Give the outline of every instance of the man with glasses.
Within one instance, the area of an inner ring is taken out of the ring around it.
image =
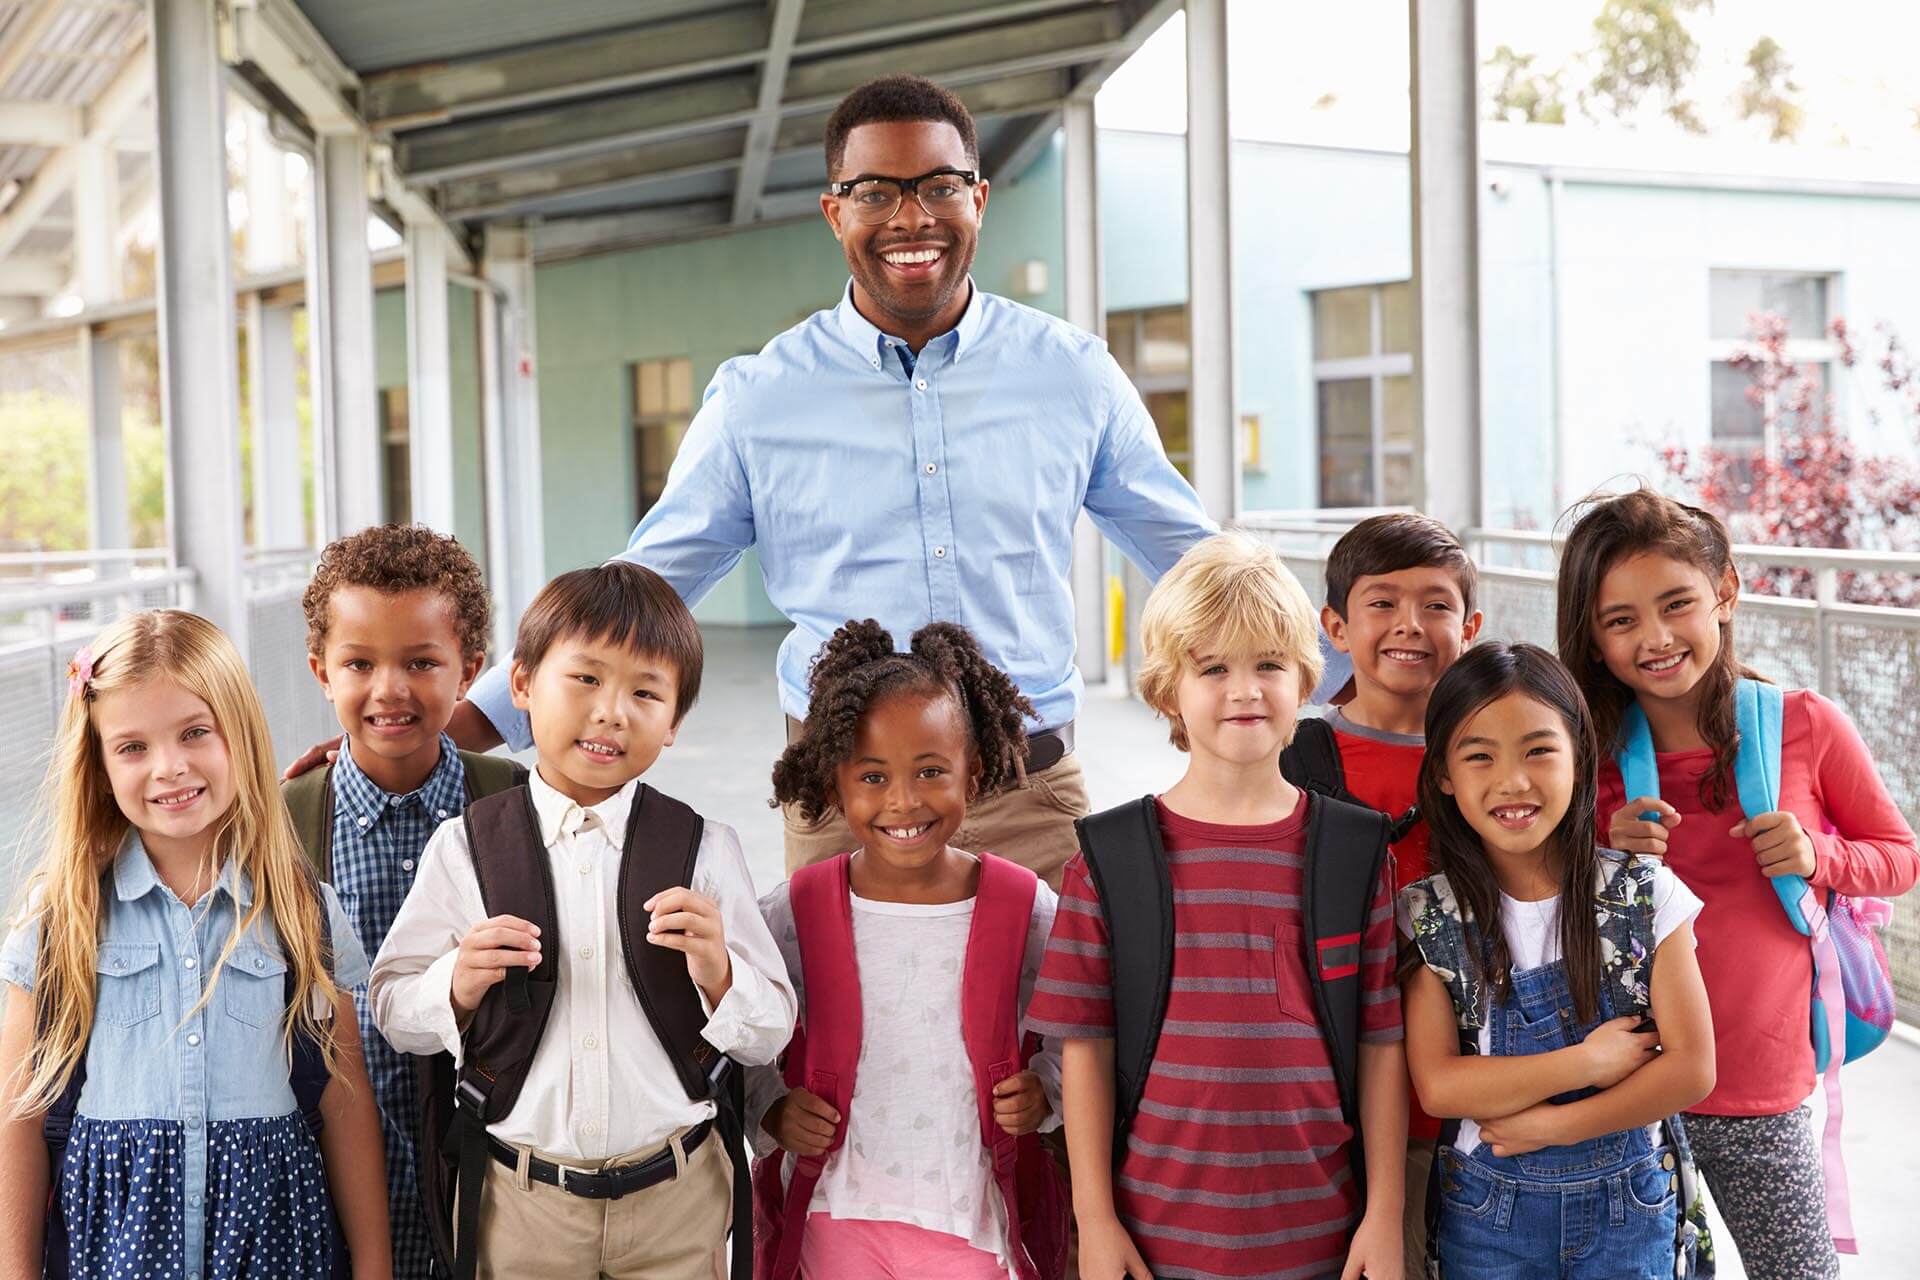
[[[1069,579],[1074,524],[1083,507],[1127,556],[1155,579],[1213,527],[1191,489],[1167,461],[1142,401],[1098,339],[1061,321],[979,290],[969,276],[988,199],[972,117],[953,94],[920,77],[890,76],[856,88],[834,111],[825,134],[829,185],[820,203],[853,276],[840,302],[718,370],[680,447],[662,496],[638,526],[624,555],[659,572],[692,604],[720,581],[749,545],[758,547],[769,598],[795,625],[778,653],[781,704],[792,725],[806,716],[808,666],[821,643],[848,619],[875,617],[900,641],[931,620],[957,621],[975,631],[988,658],[1012,676],[1036,709],[1023,787],[973,807],[955,843],[1021,860],[1053,883],[1077,844],[1071,822],[1089,808],[1072,735],[1081,696]],[[480,679],[448,729],[468,749],[530,742],[526,717],[512,708],[503,665]],[[785,830],[789,870],[857,845],[841,818],[808,825],[790,811]]]

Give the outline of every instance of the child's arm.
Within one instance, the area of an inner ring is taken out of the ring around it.
[[[1548,1145],[1565,1145],[1657,1122],[1700,1101],[1713,1090],[1716,1074],[1714,1038],[1707,995],[1700,975],[1690,921],[1677,926],[1656,950],[1651,991],[1652,1010],[1662,1048],[1652,1062],[1611,1087],[1572,1104],[1534,1106],[1517,1114],[1481,1122],[1482,1137],[1501,1156],[1519,1154]]]
[[[383,1280],[392,1274],[384,1150],[380,1122],[363,1058],[353,998],[347,993],[335,1003],[332,1025],[337,1047],[336,1069],[320,1103],[324,1121],[319,1139],[333,1200],[345,1235],[355,1280]]]
[[[476,1003],[485,988],[478,985],[479,968],[489,963],[503,978],[510,959],[530,967],[538,960],[538,950],[521,944],[531,938],[531,930],[488,920],[461,824],[450,820],[436,831],[422,852],[413,885],[380,946],[372,968],[367,997],[377,1027],[396,1051],[424,1056],[444,1051],[461,1060],[461,1030],[472,1003],[462,1013],[455,989]],[[468,952],[461,983],[455,982],[463,951]]]
[[[1067,1039],[1062,1050],[1062,1087],[1075,1219],[1078,1225],[1080,1273],[1084,1280],[1152,1280],[1150,1271],[1115,1212],[1112,1188],[1112,1151],[1115,1097],[1115,1043],[1110,1039]]]
[[[1020,980],[1019,998],[1021,1039],[1023,1046],[1028,1034],[1040,1034],[1040,1049],[1027,1063],[1028,1070],[1022,1074],[1031,1077],[1031,1087],[1038,1090],[1039,1115],[1034,1124],[1043,1133],[1061,1128],[1064,1115],[1061,1103],[1061,1037],[1041,1034],[1030,1022],[1028,1014],[1058,909],[1058,895],[1043,881],[1037,885]]]
[[[50,1175],[40,1113],[16,1118],[13,1105],[22,1092],[36,1030],[35,1002],[30,991],[8,982],[4,987],[4,1025],[0,1027],[0,1276],[38,1277],[42,1272],[44,1218]]]
[[[1622,1016],[1604,1024],[1580,1044],[1542,1054],[1508,1057],[1462,1054],[1453,1006],[1446,988],[1423,964],[1412,972],[1405,983],[1403,1001],[1408,1062],[1423,1110],[1437,1117],[1474,1118],[1486,1125],[1488,1118],[1512,1115],[1557,1094],[1591,1086],[1606,1087],[1632,1074],[1653,1060],[1659,1035],[1632,1031],[1639,1019]]]
[[[1909,891],[1920,877],[1920,855],[1912,829],[1888,794],[1866,746],[1851,720],[1833,704],[1811,693],[1803,699],[1811,724],[1815,793],[1835,832],[1800,832],[1798,821],[1776,824],[1773,840],[1796,854],[1804,841],[1811,866],[1801,865],[1797,859],[1781,869],[1807,875],[1813,884],[1852,896],[1897,897]],[[1755,839],[1756,854],[1767,870],[1766,832]]]
[[[1367,1179],[1366,1211],[1356,1231],[1341,1280],[1398,1280],[1404,1274],[1404,1248],[1402,1238],[1408,1134],[1408,1091],[1406,1061],[1402,1042],[1391,1041],[1359,1045],[1359,1100]]]

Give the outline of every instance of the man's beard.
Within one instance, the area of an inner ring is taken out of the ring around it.
[[[855,279],[870,297],[890,315],[906,321],[919,322],[931,319],[947,307],[966,284],[973,256],[974,245],[955,242],[947,246],[942,267],[945,274],[932,284],[932,290],[921,303],[915,295],[905,293],[892,281],[880,256],[885,247],[870,248],[853,257],[849,264]]]

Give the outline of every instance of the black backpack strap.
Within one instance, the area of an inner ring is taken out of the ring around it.
[[[332,782],[334,764],[329,763],[298,776],[282,784],[282,794],[308,862],[320,880],[331,882],[331,838],[334,824],[335,798]]]
[[[1292,740],[1280,755],[1280,769],[1287,780],[1297,787],[1339,799],[1352,800],[1345,783],[1344,768],[1332,726],[1322,718],[1302,716],[1298,719]]]
[[[1075,821],[1076,834],[1103,910],[1108,930],[1115,1027],[1115,1093],[1114,1156],[1116,1164],[1124,1153],[1127,1132],[1140,1104],[1168,1002],[1174,950],[1174,915],[1171,883],[1155,799],[1148,797]]]
[[[1317,795],[1310,803],[1303,899],[1308,969],[1321,1028],[1329,1050],[1345,1118],[1356,1136],[1350,1145],[1356,1184],[1364,1203],[1365,1183],[1358,1090],[1359,1048],[1362,1016],[1364,935],[1386,861],[1389,821],[1377,811]]]

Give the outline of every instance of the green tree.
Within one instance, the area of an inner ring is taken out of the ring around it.
[[[1518,53],[1508,45],[1501,43],[1483,65],[1498,78],[1487,94],[1489,119],[1506,122],[1564,125],[1566,112],[1561,80],[1562,70],[1545,75],[1531,71],[1537,55]]]
[[[1699,60],[1699,46],[1684,22],[1684,14],[1711,8],[1711,0],[1606,0],[1594,23],[1596,68],[1584,98],[1619,117],[1632,117],[1648,100],[1659,104],[1663,114],[1690,132],[1705,132],[1695,105],[1684,93],[1686,82]]]
[[[0,544],[49,550],[81,550],[90,545],[87,469],[89,464],[87,430],[82,406],[78,400],[39,389],[0,397]],[[131,540],[136,547],[165,546],[164,501],[165,446],[158,423],[130,406],[123,420]]]
[[[1798,100],[1802,88],[1791,78],[1792,67],[1780,45],[1770,37],[1762,36],[1748,53],[1745,62],[1749,75],[1734,97],[1741,119],[1763,119],[1769,123],[1771,140],[1777,142],[1795,139],[1803,121],[1803,110]]]

